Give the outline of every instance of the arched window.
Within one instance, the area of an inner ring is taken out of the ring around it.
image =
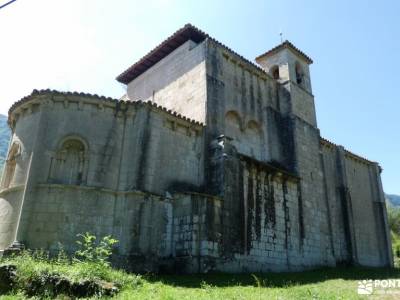
[[[86,183],[87,165],[87,148],[84,142],[77,138],[68,138],[61,143],[61,145],[53,158],[51,168],[50,181],[57,183],[65,184],[78,185]]]
[[[16,167],[17,161],[16,162],[17,157],[21,154],[21,147],[19,143],[14,142],[10,148],[7,158],[6,162],[5,169],[3,176],[3,182],[2,186],[3,188],[7,188],[11,186],[13,182]]]
[[[298,62],[296,62],[295,67],[296,79],[296,83],[300,85],[303,83],[303,78],[304,74],[301,66]]]
[[[271,69],[271,76],[275,79],[279,79],[280,77],[279,70],[279,66],[273,66]]]

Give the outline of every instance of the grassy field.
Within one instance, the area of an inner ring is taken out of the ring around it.
[[[262,274],[240,274],[236,275],[224,274],[166,276],[145,277],[141,286],[136,289],[130,289],[122,292],[117,298],[124,299],[366,299],[370,298],[381,299],[400,299],[400,290],[389,289],[393,292],[398,292],[398,294],[393,294],[366,296],[361,296],[357,294],[358,281],[366,279],[377,279],[400,278],[400,270],[356,268],[339,268],[337,269],[323,269],[298,273]]]
[[[18,255],[0,258],[0,293],[9,293],[5,295],[0,295],[0,299],[26,299],[28,294],[34,299],[74,299],[83,295],[97,295],[97,298],[108,298],[104,295],[114,294],[114,299],[187,299],[191,300],[204,299],[346,299],[400,299],[400,278],[399,257],[395,258],[396,269],[351,267],[324,268],[296,273],[230,274],[219,273],[188,275],[157,275],[151,274],[143,275],[129,274],[124,271],[112,268],[109,263],[112,247],[117,241],[105,236],[98,244],[95,236],[85,233],[77,243],[80,247],[73,256],[67,256],[61,248],[57,255],[50,257],[48,253],[41,250],[37,251],[24,251]],[[372,285],[372,295],[358,295],[359,282],[368,281],[372,284],[377,280],[388,283],[390,279],[396,279],[391,281],[397,287],[376,287]],[[6,276],[4,272],[5,269],[13,271]],[[96,288],[89,288],[88,283]],[[394,239],[395,246],[398,240]]]
[[[138,276],[114,269],[89,263],[75,263],[37,258],[26,255],[21,257],[0,260],[0,264],[13,264],[17,266],[20,279],[19,286],[7,295],[0,296],[0,299],[26,299],[25,285],[43,274],[60,274],[74,281],[90,278],[98,278],[109,282],[113,282],[120,286],[120,292],[113,298],[118,299],[188,299],[192,300],[199,299],[400,299],[400,289],[386,289],[397,294],[362,296],[357,294],[358,281],[370,279],[400,279],[400,269],[346,268],[327,268],[311,271],[296,273],[240,274],[169,275],[150,275]],[[45,299],[46,295],[42,295],[32,299]],[[57,299],[72,299],[61,295]]]

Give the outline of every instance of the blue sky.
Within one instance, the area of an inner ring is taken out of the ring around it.
[[[124,93],[124,87],[114,80],[116,76],[179,28],[189,21],[250,60],[279,43],[279,32],[312,58],[311,77],[321,135],[330,140],[343,145],[349,150],[375,161],[379,161],[384,170],[382,175],[385,192],[400,194],[400,99],[397,87],[400,83],[400,1],[216,1],[147,0],[143,1],[121,0],[19,0],[0,10],[0,113],[6,114],[9,107],[13,102],[30,93],[32,89],[51,88],[63,90],[83,91],[117,97]],[[8,1],[0,0],[0,5]]]

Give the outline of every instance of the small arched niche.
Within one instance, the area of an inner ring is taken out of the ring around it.
[[[18,142],[14,142],[11,146],[7,157],[5,168],[3,175],[2,189],[3,188],[8,188],[12,186],[15,173],[15,171],[17,163],[17,159],[21,154],[21,146]]]
[[[240,141],[241,131],[241,119],[239,114],[235,111],[228,111],[225,115],[225,135],[231,138],[235,141]]]
[[[250,120],[247,124],[246,129],[244,133],[244,139],[245,144],[246,154],[252,157],[257,159],[261,159],[262,157],[262,144],[263,146],[262,137],[262,130],[260,125],[257,121],[253,120]]]
[[[73,135],[72,137],[68,137],[62,140],[52,160],[49,180],[54,183],[77,185],[81,185],[86,183],[88,163],[88,147],[84,140]]]

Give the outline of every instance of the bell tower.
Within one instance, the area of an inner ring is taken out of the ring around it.
[[[332,227],[329,207],[325,196],[321,196],[326,193],[324,180],[320,142],[320,133],[317,126],[314,99],[312,92],[309,67],[313,60],[289,42],[286,41],[256,58],[257,63],[263,67],[265,71],[275,79],[279,93],[279,110],[283,117],[287,121],[284,133],[288,137],[288,141],[284,141],[283,148],[290,149],[288,158],[289,166],[301,179],[299,189],[301,196],[298,203],[299,233],[304,249],[313,244],[320,249],[316,256],[316,261],[323,261],[327,264],[334,264]],[[316,244],[309,228],[316,229],[320,238]],[[309,207],[313,208],[319,212],[320,216],[316,215]]]
[[[294,114],[313,126],[317,128],[314,100],[312,93],[309,65],[313,63],[312,59],[305,54],[288,41],[284,41],[284,42],[256,58],[256,62],[281,85],[284,89],[288,91],[290,96],[288,108],[283,111]]]

